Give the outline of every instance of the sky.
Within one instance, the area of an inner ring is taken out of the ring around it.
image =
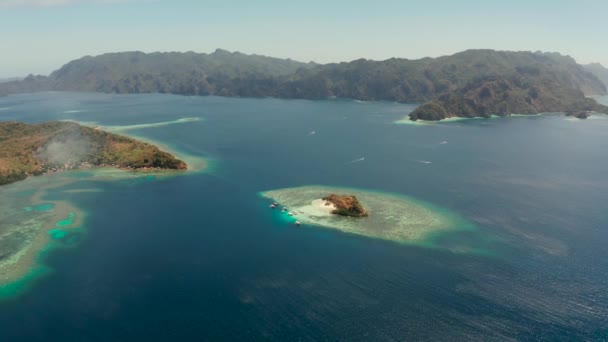
[[[413,59],[446,55],[473,48],[488,48],[500,50],[554,51],[572,56],[580,63],[599,62],[608,67],[608,0],[426,0],[422,1],[364,0],[309,0],[303,1],[243,0],[0,0],[0,78],[50,73],[69,61],[83,56],[122,51],[182,51],[213,52],[216,48],[321,63],[348,61],[360,58],[380,60],[396,57]]]

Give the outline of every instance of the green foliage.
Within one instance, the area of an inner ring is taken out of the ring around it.
[[[15,182],[27,178],[27,177],[26,173],[22,172],[9,172],[7,173],[0,173],[0,185],[3,185]]]

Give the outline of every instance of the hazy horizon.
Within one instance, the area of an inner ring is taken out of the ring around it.
[[[392,57],[414,59],[447,55],[470,49],[558,52],[572,57],[582,64],[597,62],[608,66],[608,48],[599,40],[603,33],[608,33],[603,17],[608,11],[608,3],[597,0],[584,0],[566,3],[556,3],[545,0],[533,2],[518,0],[507,3],[488,3],[481,5],[471,0],[453,2],[438,0],[431,3],[392,1],[364,1],[354,4],[342,0],[329,3],[314,0],[303,4],[283,3],[275,0],[252,3],[241,1],[218,3],[208,1],[122,0],[0,0],[0,29],[3,33],[0,78],[20,77],[30,74],[48,74],[70,61],[84,56],[123,51],[164,52],[171,51],[209,53],[218,48],[245,53],[292,59],[304,62],[331,63],[359,59],[384,60]]]

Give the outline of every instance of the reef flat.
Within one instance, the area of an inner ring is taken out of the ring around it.
[[[434,237],[443,232],[452,232],[460,230],[475,230],[474,225],[447,210],[436,207],[430,204],[400,195],[347,188],[342,188],[319,186],[305,186],[267,191],[259,194],[278,203],[278,212],[282,206],[288,208],[280,213],[289,221],[335,229],[343,232],[402,243],[432,247]],[[365,217],[348,217],[332,214],[333,209],[325,205],[324,197],[332,193],[348,194],[356,197],[368,212],[369,216]]]
[[[164,145],[161,151],[155,142],[112,134],[98,128],[86,127],[73,122],[59,122],[39,125],[29,125],[18,123],[2,123],[0,127],[0,145],[9,147],[0,158],[0,171],[5,170],[7,174],[14,174],[11,170],[17,170],[21,176],[0,187],[0,300],[14,297],[29,288],[35,279],[52,271],[45,264],[45,256],[54,249],[76,246],[86,232],[86,213],[71,202],[63,199],[82,192],[100,192],[101,188],[91,187],[90,181],[104,182],[125,180],[133,184],[198,172],[206,171],[207,164],[205,159],[183,153]],[[52,201],[48,199],[48,192],[63,188],[59,201],[55,194]],[[104,162],[90,158],[114,158],[116,163]],[[87,188],[77,189],[78,182],[86,184]],[[145,162],[151,165],[136,165],[130,163]],[[26,177],[30,175],[40,175],[40,177]]]
[[[73,245],[81,239],[82,229],[85,215],[82,211],[65,201],[53,200],[44,200],[49,190],[69,184],[70,180],[59,174],[43,177],[33,177],[24,181],[0,187],[0,299],[17,294],[27,287],[30,280],[49,271],[42,262],[45,251],[58,247]]]

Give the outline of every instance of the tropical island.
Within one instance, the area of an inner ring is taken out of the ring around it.
[[[354,217],[364,217],[369,216],[368,212],[360,203],[356,196],[352,195],[342,195],[330,194],[330,195],[323,197],[322,200],[325,201],[324,205],[332,208],[331,213],[336,215]]]
[[[392,101],[423,104],[409,115],[409,119],[435,121],[456,117],[469,118],[552,112],[589,112],[608,113],[608,107],[599,104],[587,96],[607,94],[608,71],[600,64],[580,65],[573,58],[556,53],[518,51],[468,50],[449,56],[413,60],[396,58],[379,61],[360,59],[349,62],[322,64],[297,62],[292,60],[218,50],[210,54],[189,52],[153,53],[133,52],[111,53],[93,57],[87,56],[70,62],[47,76],[31,75],[21,80],[0,83],[0,95],[44,91],[82,91],[127,94],[140,93],[166,93],[184,95],[210,95],[234,97],[267,97],[313,99],[346,98],[365,101]]]
[[[37,124],[28,124],[17,122],[0,122],[0,185],[11,183],[33,176],[49,174],[76,169],[98,167],[112,167],[133,170],[161,170],[165,169],[184,170],[188,167],[186,163],[150,144],[127,137],[80,125],[73,122],[52,122]]]
[[[476,229],[474,225],[451,212],[428,203],[406,196],[366,190],[314,185],[280,189],[262,192],[260,196],[272,201],[271,208],[283,207],[282,211],[272,211],[288,222],[298,225],[313,226],[337,230],[346,233],[424,247],[439,248],[447,248],[454,251],[463,252],[469,251],[467,246],[442,246],[436,241],[441,235],[462,231],[474,232]]]

